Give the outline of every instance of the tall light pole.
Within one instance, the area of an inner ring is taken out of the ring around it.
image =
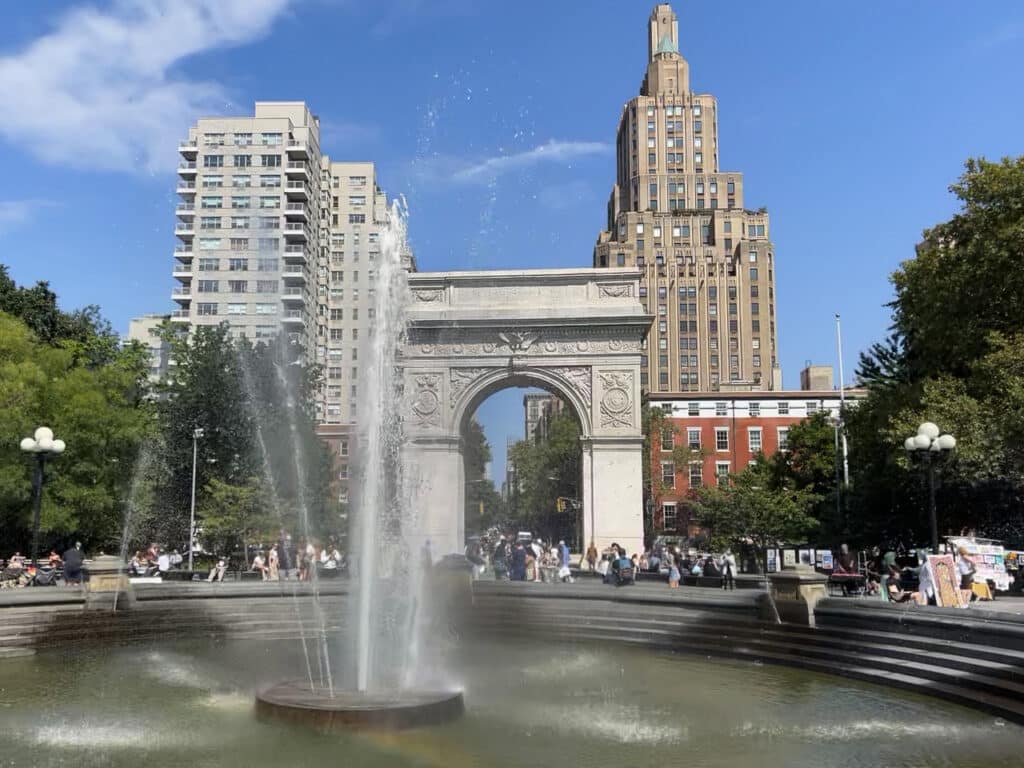
[[[197,466],[198,446],[198,442],[204,435],[204,428],[195,428],[193,432],[193,459],[191,493],[191,501],[190,520],[188,544],[188,568],[191,573],[193,566],[193,553],[196,523],[195,521],[196,499]]]
[[[845,386],[840,314],[835,313],[837,346],[840,401],[840,434],[842,450],[843,484],[845,489],[849,484],[848,445],[844,426],[842,421],[845,409]]]
[[[36,465],[33,480],[34,509],[33,516],[33,534],[31,548],[32,563],[37,565],[38,549],[38,544],[43,486],[45,478],[45,467],[46,459],[50,456],[57,456],[63,453],[66,447],[64,441],[59,439],[54,439],[53,431],[49,427],[41,426],[35,430],[33,437],[27,437],[21,440],[20,447],[22,451],[34,455],[36,459]]]
[[[950,434],[941,434],[938,426],[931,422],[924,422],[919,427],[916,435],[906,438],[904,445],[908,455],[920,458],[926,464],[929,484],[929,505],[931,537],[931,547],[933,552],[938,552],[938,527],[937,522],[936,499],[935,462],[940,455],[947,454],[956,447],[956,439]]]

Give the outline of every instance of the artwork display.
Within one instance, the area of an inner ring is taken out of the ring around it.
[[[928,563],[935,592],[936,604],[942,607],[967,607],[960,586],[960,579],[953,556],[949,554],[942,555],[928,555]]]

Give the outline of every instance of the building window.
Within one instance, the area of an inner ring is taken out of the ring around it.
[[[729,450],[729,439],[728,428],[722,427],[715,429],[716,451],[725,451]]]
[[[715,416],[728,416],[728,402],[716,402],[716,409]]]
[[[759,402],[749,402],[749,415],[752,417],[758,417],[761,415]]]
[[[673,462],[661,462],[661,484],[667,488],[675,488],[675,466]]]
[[[217,315],[217,303],[198,303],[197,308],[197,314],[200,316],[213,316]]]
[[[759,354],[755,354],[752,359],[752,363],[753,367],[757,368],[761,367],[761,357]]]
[[[666,427],[661,430],[661,451],[671,451],[674,447],[674,428],[670,427]]]
[[[667,502],[662,505],[663,517],[663,527],[667,530],[675,530],[677,518],[677,505],[673,502]]]
[[[778,415],[789,415],[789,403],[785,401],[780,401],[778,404]]]
[[[788,428],[777,428],[778,442],[778,451],[784,451],[788,450]]]
[[[688,416],[700,416],[700,402],[688,402]]]
[[[701,433],[699,428],[687,428],[687,445],[690,450],[699,450],[701,447]]]
[[[689,487],[692,489],[701,487],[703,485],[702,476],[702,464],[699,462],[691,462],[689,465]]]
[[[808,416],[813,414],[817,412],[818,406],[815,401],[806,401],[806,412]]]
[[[716,470],[716,482],[719,487],[723,487],[727,486],[729,482],[730,466],[730,462],[716,462],[715,468]]]
[[[757,453],[763,450],[762,437],[762,429],[758,427],[756,428],[748,428],[748,446],[751,453]]]
[[[208,168],[218,168],[224,166],[224,157],[221,155],[205,155],[203,159],[203,167]]]

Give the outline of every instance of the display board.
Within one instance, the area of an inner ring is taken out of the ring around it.
[[[928,566],[935,592],[936,604],[942,607],[965,607],[963,595],[960,589],[960,579],[953,556],[949,554],[928,556]]]
[[[997,590],[1008,591],[1010,584],[1010,578],[1006,568],[1006,555],[1004,547],[998,541],[963,537],[950,537],[948,541],[953,551],[959,551],[960,547],[964,547],[975,564],[975,570],[974,581],[979,582],[993,581]]]

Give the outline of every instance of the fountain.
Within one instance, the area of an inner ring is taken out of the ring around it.
[[[382,232],[372,312],[376,324],[361,348],[360,409],[357,418],[359,448],[354,469],[353,577],[356,584],[353,643],[342,657],[349,664],[339,677],[352,685],[336,689],[329,674],[326,681],[283,681],[257,693],[258,715],[313,725],[323,730],[358,727],[401,728],[445,722],[463,714],[463,696],[435,673],[426,676],[422,656],[426,627],[435,620],[440,602],[427,599],[434,590],[429,544],[418,533],[411,484],[402,467],[401,380],[398,365],[399,348],[404,337],[409,290],[403,259],[406,249],[404,208],[396,201],[389,212],[387,225]]]

